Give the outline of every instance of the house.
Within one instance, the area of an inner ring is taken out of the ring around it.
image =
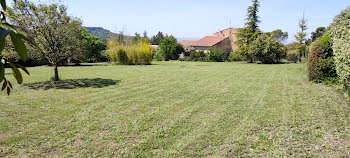
[[[238,28],[234,28],[230,27],[232,28],[228,28],[224,30],[218,32],[214,34],[214,36],[221,37],[228,37],[230,40],[230,42],[231,46],[233,52],[235,50],[239,47],[235,45],[235,41],[237,40],[236,33],[238,32]]]
[[[150,45],[150,47],[151,47],[155,50],[157,50],[159,46],[160,45]]]
[[[202,38],[199,40],[184,40],[180,42],[179,43],[184,46],[193,46],[196,51],[207,51],[209,47],[213,47],[215,46],[219,48],[221,48],[225,50],[225,52],[229,53],[238,48],[235,46],[234,42],[237,40],[236,35],[236,33],[238,29],[234,28],[229,28],[224,30],[223,30],[213,34],[212,36],[206,36]]]

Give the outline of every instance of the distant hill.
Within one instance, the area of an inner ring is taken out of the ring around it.
[[[118,36],[117,34],[110,31],[101,27],[85,27],[88,31],[89,33],[94,35],[98,37],[103,41],[107,41],[107,39],[111,36]]]
[[[114,36],[118,37],[120,35],[115,33],[114,33],[108,30],[101,27],[85,27],[88,31],[89,33],[94,35],[98,37],[103,41],[106,42],[107,40],[110,36]],[[124,36],[127,38],[133,38],[133,36]]]

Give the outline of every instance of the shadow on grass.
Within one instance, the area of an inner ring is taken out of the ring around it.
[[[41,89],[45,90],[54,89],[66,89],[85,88],[91,87],[94,88],[101,88],[113,85],[116,85],[120,83],[122,81],[118,80],[104,79],[99,78],[95,78],[93,79],[72,79],[57,81],[52,81],[40,82],[24,84],[23,85],[28,87],[31,89],[37,90]]]

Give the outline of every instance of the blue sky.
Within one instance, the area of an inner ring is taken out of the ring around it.
[[[97,26],[106,28],[113,32],[124,30],[131,36],[136,32],[143,33],[145,29],[150,36],[160,31],[173,35],[178,38],[200,38],[207,35],[210,35],[220,30],[230,27],[240,27],[244,26],[247,7],[252,4],[250,0],[66,0],[62,2],[67,5],[71,15],[81,18],[85,26]],[[259,15],[261,18],[260,28],[265,32],[280,29],[289,33],[289,41],[294,41],[294,35],[298,30],[298,21],[302,16],[304,11],[307,20],[307,24],[309,28],[308,33],[310,33],[320,26],[328,26],[332,21],[334,17],[347,7],[350,6],[350,0],[260,0],[261,5]],[[51,0],[40,0],[42,2],[48,2]],[[39,0],[32,0],[36,2]]]

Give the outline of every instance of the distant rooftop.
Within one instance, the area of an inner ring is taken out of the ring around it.
[[[194,42],[194,43],[191,45],[196,46],[211,47],[227,38],[228,37],[219,37],[211,36],[207,36],[199,40]]]
[[[183,40],[180,42],[178,42],[182,45],[193,45],[193,43],[194,43],[199,40]]]

